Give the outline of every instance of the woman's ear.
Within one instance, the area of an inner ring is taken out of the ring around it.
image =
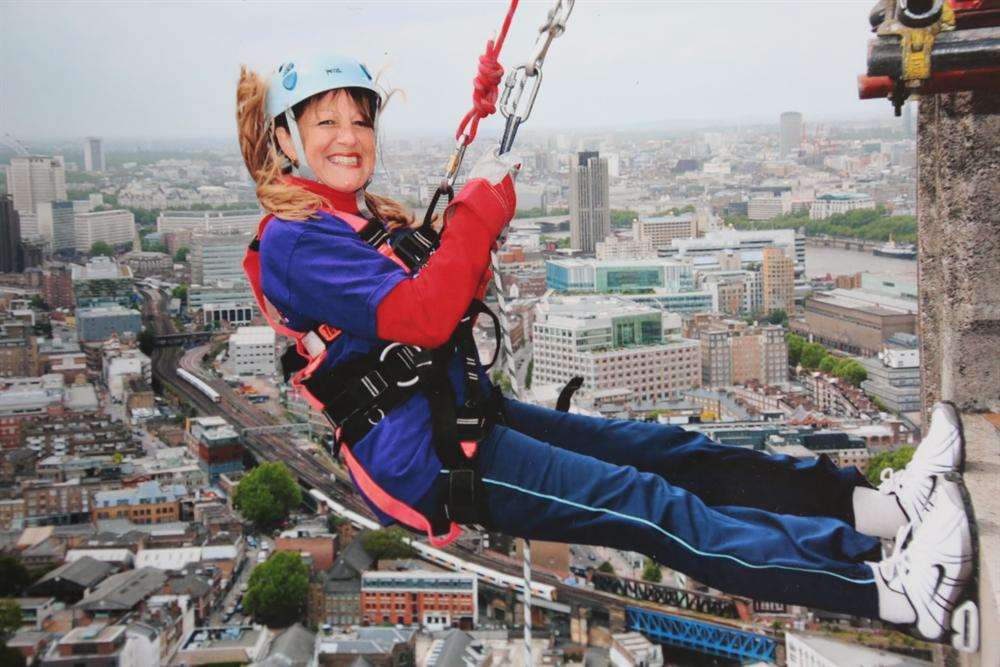
[[[277,127],[275,130],[275,135],[281,152],[294,163],[298,162],[293,142],[289,131],[283,127]]]

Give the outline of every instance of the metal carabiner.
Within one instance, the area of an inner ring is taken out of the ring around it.
[[[548,13],[546,21],[539,29],[539,34],[532,54],[525,66],[529,76],[533,76],[541,67],[553,40],[565,32],[566,24],[575,4],[575,0],[557,0],[556,4]]]

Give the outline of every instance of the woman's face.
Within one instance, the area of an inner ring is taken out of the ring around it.
[[[307,106],[298,121],[298,126],[306,154],[307,162],[320,182],[338,191],[354,192],[363,187],[373,173],[375,164],[375,139],[374,128],[346,90],[330,91]]]

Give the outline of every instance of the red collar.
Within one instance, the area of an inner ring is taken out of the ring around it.
[[[295,176],[287,175],[284,177],[287,182],[298,186],[318,195],[327,201],[332,209],[355,214],[359,213],[355,193],[349,193],[336,190],[326,185],[313,180],[300,178]]]

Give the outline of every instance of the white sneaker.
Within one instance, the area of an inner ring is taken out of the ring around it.
[[[935,476],[956,472],[961,473],[964,463],[964,442],[960,419],[954,407],[948,403],[938,403],[934,407],[928,432],[916,449],[911,460],[903,470],[894,471],[890,468],[883,469],[879,489],[881,493],[894,496],[901,509],[909,521],[921,522],[928,509],[928,502],[936,487]]]
[[[912,627],[921,639],[938,642],[949,642],[959,650],[973,652],[978,650],[979,616],[974,600],[976,559],[972,522],[963,489],[959,483],[939,477],[922,524],[911,523],[900,529],[893,554],[876,566],[880,596],[880,610],[888,621]]]

